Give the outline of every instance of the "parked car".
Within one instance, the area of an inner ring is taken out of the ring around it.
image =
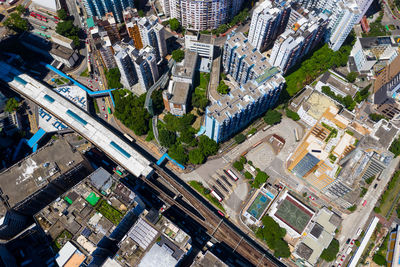
[[[376,189],[378,184],[376,183],[373,188]]]

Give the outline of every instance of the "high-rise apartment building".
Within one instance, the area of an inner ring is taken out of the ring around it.
[[[135,84],[137,80],[136,78],[136,74],[134,66],[130,56],[131,52],[135,49],[131,46],[123,47],[120,46],[122,45],[116,45],[112,48],[114,48],[115,54],[114,56],[116,63],[117,66],[120,71],[121,76],[121,80],[120,78],[122,84],[125,88],[129,89]]]
[[[308,15],[307,19],[304,17],[294,24],[293,28],[287,30],[279,36],[274,45],[271,54],[269,61],[272,65],[278,67],[285,73],[298,62],[298,60],[306,55],[323,39],[328,23],[328,18],[325,14],[321,13],[317,15],[314,11]]]
[[[249,40],[252,45],[256,48],[261,51],[265,50],[285,29],[289,19],[291,10],[290,5],[286,3],[280,4],[274,4],[269,0],[263,2],[254,10],[250,26],[249,35]]]
[[[106,13],[111,12],[115,15],[114,16],[119,23],[123,22],[123,10],[129,7],[134,7],[134,1],[132,0],[82,0],[88,15],[91,16],[103,17]]]
[[[124,10],[123,15],[125,24],[129,37],[133,40],[135,48],[139,50],[143,48],[143,45],[141,37],[139,28],[137,24],[138,14],[136,9],[132,8],[127,8],[129,9]]]
[[[185,28],[196,30],[203,30],[216,28],[220,25],[228,22],[228,20],[237,14],[240,10],[243,4],[244,0],[204,0],[200,1],[196,0],[163,0],[161,3],[165,14],[169,14],[171,18],[177,18]]]
[[[248,125],[253,119],[260,115],[273,106],[276,102],[284,85],[285,81],[277,68],[271,66],[263,55],[253,47],[242,33],[234,33],[228,37],[226,42],[223,57],[223,65],[226,73],[231,75],[237,81],[240,86],[234,89],[227,95],[223,97],[211,105],[206,108],[206,135],[217,142],[221,142],[226,140]]]
[[[146,92],[159,78],[159,74],[157,66],[157,62],[155,52],[153,47],[147,46],[138,52],[136,51],[132,51],[131,55],[134,60],[134,64],[136,72],[140,85],[140,90],[135,93],[141,94]]]
[[[359,22],[362,17],[361,15],[361,11],[357,4],[354,0],[347,1],[341,1],[338,3],[331,16],[327,34],[326,39],[331,49],[335,51],[339,50],[339,49],[353,28],[355,24]]]

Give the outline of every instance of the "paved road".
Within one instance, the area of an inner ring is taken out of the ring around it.
[[[366,227],[366,223],[367,223],[380,196],[383,192],[387,184],[390,180],[392,176],[400,161],[400,158],[395,158],[390,165],[384,172],[381,176],[383,178],[378,183],[376,190],[371,186],[364,198],[360,202],[356,211],[348,215],[344,214],[343,216],[342,229],[340,235],[338,239],[340,243],[341,251],[341,255],[345,252],[349,246],[345,244],[346,240],[349,238],[354,238],[356,233],[359,230],[357,229]],[[367,203],[365,207],[361,206],[365,199]]]

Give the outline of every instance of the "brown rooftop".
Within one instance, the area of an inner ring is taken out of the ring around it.
[[[374,93],[375,93],[383,86],[392,80],[400,71],[400,56],[397,56],[382,72],[376,79],[374,85]]]

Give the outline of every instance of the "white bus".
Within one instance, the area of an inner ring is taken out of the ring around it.
[[[124,135],[130,142],[134,142],[134,139],[130,136],[128,134],[124,133]]]
[[[222,202],[223,199],[213,190],[212,189],[211,194],[220,202]]]
[[[294,130],[295,139],[297,143],[299,141],[299,137],[298,132],[296,127]]]
[[[228,169],[229,170],[224,170],[225,173],[231,178],[235,181],[239,180],[238,179],[238,178],[232,171]]]

